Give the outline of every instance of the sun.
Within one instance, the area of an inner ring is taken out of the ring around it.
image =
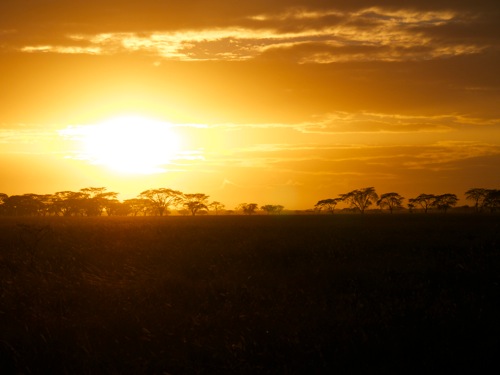
[[[64,130],[62,134],[79,141],[81,150],[79,150],[80,158],[85,159],[95,164],[102,165],[114,171],[126,174],[148,174],[161,173],[165,171],[165,166],[171,163],[179,154],[181,147],[180,137],[174,132],[172,124],[140,116],[118,116],[96,124],[72,126]]]

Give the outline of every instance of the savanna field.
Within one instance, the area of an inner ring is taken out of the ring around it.
[[[18,218],[0,218],[0,361],[2,374],[319,374],[364,372],[369,373],[495,373],[500,370],[497,358],[500,346],[500,215],[416,214],[355,214],[269,216]]]

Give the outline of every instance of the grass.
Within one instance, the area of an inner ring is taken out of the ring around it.
[[[500,215],[413,215],[264,216],[93,218],[1,218],[0,223],[0,356],[3,374],[97,374],[307,374],[367,372],[380,373],[486,372],[488,366],[499,369],[496,357],[500,348],[499,298],[500,294]]]

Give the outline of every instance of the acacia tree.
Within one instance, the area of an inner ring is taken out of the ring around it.
[[[332,214],[334,214],[334,210],[337,204],[341,201],[342,201],[342,198],[331,198],[327,199],[324,199],[317,202],[314,207],[319,213],[323,208],[325,209]]]
[[[166,213],[168,213],[168,207],[172,205],[176,205],[182,201],[183,194],[179,191],[167,188],[160,188],[156,189],[151,189],[144,191],[140,193],[139,198],[146,199],[148,200],[154,212],[156,212],[159,216],[163,216]]]
[[[63,216],[67,216],[84,215],[84,206],[82,203],[86,196],[83,192],[61,191],[54,194],[52,199],[53,201],[53,212],[57,215],[62,214]]]
[[[117,201],[117,197],[118,193],[114,192],[106,192],[107,189],[104,187],[88,187],[88,188],[79,189],[84,195],[82,204],[86,215],[89,216],[101,216],[104,210],[106,209],[108,215],[112,215],[112,201]],[[107,211],[107,207],[111,209]]]
[[[479,212],[482,208],[484,204],[485,199],[488,193],[488,190],[483,188],[471,188],[465,192],[466,199],[474,201],[475,205],[474,205],[476,213],[477,212]]]
[[[446,213],[448,209],[455,206],[458,200],[458,197],[454,194],[446,193],[448,194],[437,195],[432,203],[432,205],[439,209],[444,211]]]
[[[358,189],[341,195],[341,199],[349,203],[352,207],[358,209],[363,215],[366,208],[373,204],[373,201],[377,201],[378,197],[374,187],[366,187],[368,188]]]
[[[383,209],[384,208],[388,208],[391,214],[392,214],[394,209],[399,209],[403,208],[402,205],[402,201],[405,199],[401,195],[395,192],[391,192],[389,193],[385,193],[381,195],[379,200],[375,203]]]
[[[150,203],[148,199],[142,198],[130,198],[132,199],[127,199],[122,203],[128,207],[130,211],[130,212],[133,216],[137,216],[140,214],[145,215]]]
[[[41,215],[44,210],[44,205],[39,195],[33,194],[24,194],[22,195],[15,195],[7,197],[3,202],[2,207],[6,214],[14,216],[36,216]]]
[[[254,214],[258,206],[258,204],[256,203],[248,203],[250,204],[244,203],[242,203],[236,207],[236,210],[239,210],[243,212],[243,213],[247,215],[251,215]]]
[[[184,194],[182,198],[183,206],[191,212],[192,216],[195,216],[198,211],[202,209],[208,209],[207,205],[206,204],[208,200],[209,196],[201,193],[196,193],[194,194]]]
[[[218,211],[224,209],[225,205],[217,201],[212,201],[208,206],[209,208],[213,208],[215,212],[216,216],[218,213]]]
[[[410,203],[415,205],[416,204],[420,205],[424,210],[425,213],[427,213],[429,208],[432,206],[436,198],[436,196],[432,194],[421,194],[415,198],[410,198],[409,201]]]
[[[132,211],[130,205],[125,202],[121,202],[117,199],[107,199],[104,204],[104,207],[108,216],[125,216],[129,215]]]
[[[484,202],[483,206],[493,212],[500,208],[500,190],[494,189],[487,189],[487,193]]]
[[[279,205],[263,205],[265,206],[261,206],[261,210],[265,211],[268,215],[275,214],[279,214],[283,211],[284,207],[285,206]]]

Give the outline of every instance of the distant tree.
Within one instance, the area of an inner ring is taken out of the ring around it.
[[[24,194],[22,195],[14,195],[6,198],[3,202],[2,207],[4,211],[7,215],[16,216],[38,216],[43,214],[45,207],[40,195],[35,194]]]
[[[130,199],[126,199],[123,203],[129,207],[130,212],[133,216],[144,215],[145,215],[147,211],[150,206],[150,202],[148,199],[142,198],[132,198]]]
[[[200,193],[196,193],[194,194],[184,194],[182,199],[183,203],[183,206],[191,212],[192,216],[195,216],[197,212],[198,212],[203,209],[208,209],[206,204],[208,200],[209,196],[205,194]]]
[[[218,213],[218,211],[224,209],[225,205],[217,201],[212,201],[208,206],[208,208],[212,208],[215,212],[216,216]]]
[[[187,209],[182,209],[177,211],[179,212],[178,213],[183,216],[188,216],[190,213],[191,212]]]
[[[0,193],[0,214],[5,214],[5,207],[4,205],[8,198],[8,195],[3,193]]]
[[[85,213],[85,207],[84,200],[87,196],[84,192],[63,191],[54,193],[52,200],[52,208],[53,212],[57,215],[61,214],[63,216],[74,216],[78,215],[83,216]]]
[[[328,199],[324,199],[317,202],[314,207],[316,211],[320,212],[323,209],[325,209],[332,214],[334,213],[334,210],[337,204],[341,201],[342,201],[342,198],[330,198]]]
[[[45,194],[41,195],[35,195],[35,198],[38,202],[39,207],[38,214],[42,216],[51,215],[53,215],[53,211],[52,207],[53,203],[53,195],[51,194]]]
[[[413,203],[411,199],[410,198],[410,202],[407,204],[409,212],[412,213],[413,213],[415,208],[415,204]]]
[[[131,206],[125,202],[121,202],[117,199],[108,199],[103,203],[106,212],[108,216],[128,216],[132,211]]]
[[[421,206],[424,210],[425,213],[427,213],[429,208],[432,207],[434,200],[435,202],[436,196],[432,194],[421,194],[415,198],[411,198],[410,197],[409,202],[415,205],[417,204]]]
[[[483,207],[487,208],[491,211],[489,212],[494,212],[500,209],[500,190],[494,189],[487,189],[487,193],[485,198],[484,200]]]
[[[458,200],[458,197],[454,194],[453,194],[447,193],[449,194],[444,194],[435,196],[434,201],[433,199],[432,206],[433,206],[440,210],[442,210],[446,213],[448,209],[455,206]]]
[[[84,211],[87,216],[101,216],[103,212],[106,208],[106,206],[110,207],[109,201],[116,200],[118,193],[114,192],[106,192],[106,187],[90,187],[86,188],[80,189],[80,192],[84,194],[83,199],[81,203]]]
[[[368,207],[373,204],[373,202],[377,200],[378,196],[376,192],[374,187],[368,187],[366,188],[354,190],[348,193],[341,195],[341,199],[349,203],[351,207],[359,210],[363,214]]]
[[[284,207],[285,206],[279,205],[263,205],[265,206],[261,206],[261,210],[265,211],[268,215],[275,214],[279,214],[283,211]]]
[[[152,207],[154,212],[160,216],[163,216],[164,214],[169,212],[168,207],[172,205],[174,206],[180,203],[182,199],[183,194],[179,191],[167,188],[160,188],[156,189],[152,189],[144,191],[140,193],[139,198],[147,199]]]
[[[254,203],[248,203],[250,204],[244,203],[242,203],[236,207],[236,210],[242,211],[245,215],[250,215],[254,214],[257,208],[258,208],[258,204]]]
[[[377,201],[377,205],[381,207],[382,209],[387,207],[392,215],[394,209],[399,209],[403,208],[402,203],[404,199],[401,195],[395,192],[391,192],[389,193],[385,193],[381,195],[379,200]]]
[[[485,199],[488,193],[488,190],[483,188],[471,188],[465,192],[466,199],[474,201],[475,212],[479,212],[481,210],[484,204]]]

